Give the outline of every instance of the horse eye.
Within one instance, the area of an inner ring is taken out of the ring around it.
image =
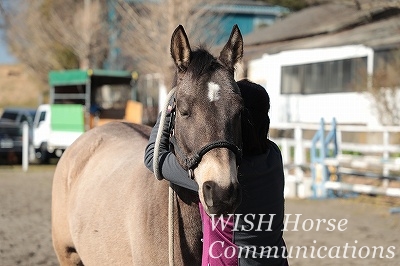
[[[181,116],[185,117],[189,117],[190,115],[190,113],[186,110],[181,110],[183,111],[180,110],[179,112]]]
[[[179,113],[182,117],[189,117],[190,115],[190,104],[186,101],[179,101],[177,104],[177,109]]]

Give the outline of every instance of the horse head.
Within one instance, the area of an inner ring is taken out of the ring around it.
[[[176,71],[174,81],[176,104],[176,111],[174,131],[176,156],[179,162],[190,174],[199,185],[199,196],[206,212],[210,214],[221,214],[232,213],[240,203],[241,193],[237,177],[237,168],[241,155],[241,123],[240,116],[243,104],[239,89],[234,79],[234,65],[243,57],[243,40],[239,28],[235,25],[227,42],[217,58],[202,48],[192,50],[187,36],[183,27],[178,25],[172,36],[171,43],[171,54],[176,66]]]

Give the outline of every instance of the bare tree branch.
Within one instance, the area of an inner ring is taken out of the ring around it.
[[[361,92],[366,93],[371,103],[372,108],[374,108],[377,116],[382,125],[400,125],[400,105],[398,104],[400,101],[400,78],[398,74],[400,71],[400,50],[392,51],[387,58],[381,57],[376,64],[373,74],[369,76],[367,75],[366,71],[359,71],[360,80],[369,80],[368,84],[362,83],[353,84],[356,89]]]
[[[6,22],[6,31],[10,48],[15,57],[34,71],[41,80],[46,81],[49,70],[71,68],[71,67],[92,68],[99,67],[103,63],[108,47],[108,26],[106,18],[105,0],[85,0],[84,2],[71,0],[56,0],[14,1],[12,5],[6,5],[4,0],[0,2],[1,11],[4,15]],[[77,62],[74,66],[74,57]]]
[[[191,40],[204,41],[206,37],[212,36],[218,34],[218,20],[215,16],[211,19],[211,6],[222,2],[214,0],[166,0],[155,3],[151,1],[147,2],[134,2],[133,4],[123,0],[117,0],[115,7],[120,17],[120,29],[122,29],[119,42],[125,55],[133,59],[135,67],[143,74],[152,73],[159,73],[170,81],[171,73],[171,62],[169,49],[170,41],[170,37],[174,29],[180,24],[184,26]]]
[[[400,70],[400,50],[391,53],[389,62],[380,62],[372,75],[372,86],[366,89],[371,98],[381,122],[384,125],[400,125],[400,105],[398,104],[400,101],[400,79],[398,74]]]

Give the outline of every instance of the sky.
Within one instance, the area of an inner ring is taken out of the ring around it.
[[[0,64],[6,64],[15,63],[17,60],[9,53],[5,37],[4,36],[4,32],[0,30]]]
[[[0,28],[0,64],[6,64],[15,63],[17,60],[9,53],[6,41],[6,38],[5,38],[3,29]]]
[[[9,53],[7,45],[4,31],[2,27],[3,25],[4,27],[4,23],[3,18],[1,13],[0,16],[0,64],[6,64],[15,63],[18,61]],[[11,1],[4,1],[3,4],[5,4],[7,7],[9,3],[10,4]]]

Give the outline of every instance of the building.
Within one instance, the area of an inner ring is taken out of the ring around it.
[[[400,48],[400,11],[399,7],[366,6],[327,4],[305,9],[291,15],[269,27],[250,34],[244,37],[245,45],[245,62],[248,78],[265,86],[271,98],[271,123],[288,122],[297,122],[318,123],[322,117],[329,121],[334,117],[342,124],[354,124],[379,125],[381,121],[375,111],[373,102],[363,90],[367,86],[369,81],[368,76],[373,74],[378,65],[387,63],[393,51]]]
[[[256,2],[248,1],[236,2],[232,1],[231,3],[219,4],[211,7],[212,15],[218,18],[218,23],[221,28],[222,33],[217,40],[217,44],[221,44],[228,39],[233,25],[237,24],[241,31],[242,35],[246,35],[260,29],[267,27],[271,25],[284,16],[290,13],[289,9],[284,7],[273,5],[268,5],[262,2]]]

